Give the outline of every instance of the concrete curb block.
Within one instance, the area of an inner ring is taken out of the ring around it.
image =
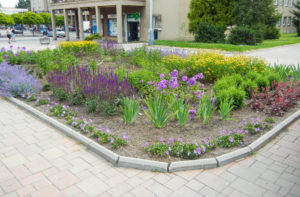
[[[144,170],[153,171],[164,172],[168,172],[168,163],[142,159],[129,157],[120,156],[118,163],[118,166],[123,167],[127,167],[139,169]]]
[[[174,172],[190,170],[205,169],[217,168],[217,160],[214,158],[210,158],[208,159],[203,159],[187,161],[172,162],[170,165],[169,170],[169,172]]]
[[[251,150],[253,152],[255,152],[265,145],[281,132],[282,130],[294,121],[300,117],[300,110],[299,110],[286,119],[271,130],[253,142],[248,146]]]
[[[229,152],[231,153],[224,154],[220,156],[216,157],[216,159],[218,163],[218,167],[220,167],[230,163],[237,160],[245,157],[251,154],[252,149],[248,147],[244,147],[246,148],[239,149],[235,151]]]
[[[194,160],[185,161],[173,162],[168,167],[168,163],[129,157],[121,156],[88,138],[62,123],[52,118],[21,101],[12,97],[6,99],[21,108],[27,111],[36,117],[47,123],[52,126],[61,131],[66,135],[78,141],[94,152],[99,155],[113,164],[121,167],[134,168],[143,170],[165,172],[174,172],[191,170],[202,169],[208,169],[220,167],[237,160],[245,157],[258,150],[269,142],[285,128],[294,121],[300,117],[300,110],[296,112],[292,115],[279,124],[271,130],[253,142],[248,146],[244,148],[213,158]]]

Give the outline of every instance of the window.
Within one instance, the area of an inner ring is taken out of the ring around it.
[[[292,9],[293,5],[293,0],[290,0],[290,6]]]
[[[278,22],[278,27],[282,26],[281,25],[281,18]]]
[[[291,16],[289,16],[288,19],[288,26],[292,25],[291,24]]]
[[[278,5],[278,0],[274,0],[274,5],[278,6],[276,5]]]
[[[287,18],[285,15],[283,21],[282,26],[286,26]]]
[[[153,28],[156,29],[161,29],[162,28],[161,24],[162,16],[160,15],[155,15],[157,16],[153,16]]]
[[[289,0],[285,0],[285,6],[288,7],[289,5]]]
[[[282,6],[283,8],[284,0],[280,0],[280,6]]]

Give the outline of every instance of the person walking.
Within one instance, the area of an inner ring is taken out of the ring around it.
[[[12,33],[10,26],[8,29],[7,27],[6,34],[7,32],[8,43],[10,44],[11,43]]]
[[[12,34],[12,39],[11,40],[15,42],[16,42],[15,36],[16,38],[15,32],[16,34],[15,28],[12,28],[12,32],[11,30]]]

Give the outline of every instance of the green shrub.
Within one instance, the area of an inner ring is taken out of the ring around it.
[[[255,80],[260,76],[257,72],[251,71],[252,72],[248,72],[245,76],[245,78],[249,79],[253,81]]]
[[[233,105],[235,110],[236,109],[243,107],[245,103],[245,95],[246,95],[245,91],[236,87],[233,86],[227,89],[224,89],[220,91],[215,93],[216,94],[217,104],[218,106],[222,101],[227,100],[233,100]]]
[[[280,37],[280,30],[274,26],[266,26],[264,30],[264,39],[279,39]]]
[[[188,118],[189,114],[189,105],[187,101],[185,104],[184,97],[184,93],[182,93],[179,98],[173,98],[175,101],[173,107],[173,112],[179,111],[178,112],[175,116],[175,119],[178,120],[181,127],[184,127]]]
[[[103,111],[103,115],[106,116],[113,116],[117,114],[117,106],[116,102],[112,101],[114,102],[110,102],[105,100],[103,101],[102,101],[100,106],[101,110],[102,113]]]
[[[61,88],[53,88],[52,91],[53,95],[59,99],[59,101],[64,101],[68,98],[68,94]]]
[[[278,82],[280,81],[280,75],[276,73],[270,71],[265,74],[263,75],[267,75],[266,76],[269,82],[270,87],[272,87],[272,84],[275,82],[273,81]]]
[[[68,95],[68,101],[70,104],[71,105],[80,105],[84,103],[85,102],[85,98],[84,94],[78,91],[77,91],[73,94]]]
[[[150,81],[154,81],[158,77],[151,71],[143,69],[135,71],[129,73],[128,76],[129,83],[133,86],[137,88],[140,92],[145,93],[143,92],[147,91],[147,82]]]
[[[99,35],[99,33],[97,33],[86,37],[85,40],[86,41],[90,41],[96,39],[102,39],[102,36]]]
[[[268,76],[264,76],[263,75],[259,76],[258,78],[256,78],[255,82],[257,85],[259,89],[259,91],[262,91],[263,88],[267,88],[269,85],[269,81],[267,77]]]
[[[87,110],[88,113],[94,113],[98,112],[99,108],[99,98],[97,97],[92,97],[94,98],[90,98],[85,101],[85,106]]]
[[[47,92],[45,91],[50,91],[50,89],[51,89],[49,84],[47,83],[45,83],[42,88],[42,91]]]
[[[37,103],[36,101],[36,106],[45,105],[50,103],[51,102],[45,99],[40,99],[40,101],[39,99]]]
[[[139,103],[134,97],[132,98],[125,97],[123,100],[123,108],[121,105],[121,109],[123,113],[123,119],[126,124],[131,123],[135,120],[137,113],[138,115],[139,109]]]
[[[256,82],[255,82],[250,79],[246,79],[248,80],[243,81],[242,85],[241,83],[241,88],[246,92],[246,96],[249,97],[251,97],[250,90],[251,90],[253,93],[257,87],[257,86]],[[250,89],[249,91],[249,87]]]
[[[237,74],[234,74],[230,76],[226,76],[218,80],[217,81],[213,87],[214,92],[216,93],[222,90],[227,89],[233,86],[235,87],[239,87],[243,82],[243,77],[241,75]]]
[[[230,34],[229,37],[229,42],[234,45],[240,45],[244,44],[249,45],[256,45],[257,41],[256,40],[256,33],[254,30],[247,27],[236,27],[232,29]]]
[[[197,28],[195,32],[195,41],[198,42],[212,43],[223,42],[225,39],[224,29],[222,28],[217,27],[214,25],[210,23],[206,22],[200,22],[197,27]]]
[[[223,100],[225,101],[221,101],[220,104],[219,108],[220,108],[219,112],[222,120],[224,120],[228,119],[231,111],[234,107],[232,104],[233,104],[233,100]]]

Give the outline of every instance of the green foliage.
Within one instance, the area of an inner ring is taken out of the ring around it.
[[[232,29],[230,34],[229,37],[229,41],[231,44],[238,45],[244,44],[249,45],[256,45],[257,41],[256,38],[256,34],[254,30],[247,27],[236,27]]]
[[[228,148],[236,146],[238,146],[243,142],[244,136],[244,135],[239,133],[236,133],[228,135],[223,135],[218,137],[218,142],[219,146],[223,147]]]
[[[123,106],[120,106],[121,109],[123,113],[123,115],[122,117],[125,123],[127,124],[131,123],[135,120],[137,113],[138,115],[139,109],[139,103],[136,99],[135,97],[131,98],[125,97],[123,100]]]
[[[291,11],[291,12],[295,17],[293,21],[293,23],[295,26],[297,30],[297,35],[300,36],[300,1],[295,2],[294,0],[295,4],[294,2],[294,7],[295,9]]]
[[[77,92],[76,90],[74,94],[69,94],[67,100],[68,98],[68,102],[71,104],[69,105],[80,105],[84,103],[85,102],[85,98],[84,94],[78,91]]]
[[[67,100],[68,96],[68,94],[61,88],[53,88],[52,91],[53,95],[59,99],[59,101],[63,101]]]
[[[231,24],[232,24],[232,19],[233,11],[236,0],[192,0],[190,3],[190,12],[188,13],[189,23],[189,31],[193,33],[195,33],[200,22],[208,22],[213,24],[219,27],[226,27]]]
[[[53,116],[62,117],[68,117],[75,116],[75,114],[68,109],[62,105],[61,104],[57,104],[57,105],[52,106],[49,110],[48,114]]]
[[[260,75],[258,78],[256,78],[255,82],[257,85],[260,91],[262,91],[263,88],[267,88],[270,84],[269,85],[269,81],[267,77],[267,76]]]
[[[203,119],[203,123],[206,124],[208,124],[212,116],[217,108],[216,106],[215,108],[215,99],[212,95],[204,94],[199,100],[198,110],[197,112],[197,116],[201,119]]]
[[[93,59],[92,58],[88,64],[89,68],[93,69],[91,70],[96,70],[97,68],[98,63],[97,60]]]
[[[22,18],[22,14],[20,13],[15,13],[10,16],[13,18],[15,24],[23,24]]]
[[[27,102],[36,101],[36,99],[37,99],[35,95],[30,95],[32,96],[28,96],[26,99]]]
[[[98,33],[85,37],[86,42],[87,41],[90,41],[96,39],[102,39],[102,36]]]
[[[200,22],[197,27],[196,31],[194,33],[195,37],[195,41],[198,42],[215,43],[224,42],[225,39],[224,28],[214,26],[213,24],[206,22]]]
[[[264,30],[264,39],[279,39],[280,37],[280,30],[274,26],[266,26]]]
[[[98,112],[99,108],[99,98],[97,97],[94,97],[86,99],[85,103],[85,107],[86,107],[88,113],[94,113]]]
[[[234,15],[233,19],[234,23],[238,26],[246,26],[250,27],[254,29],[259,29],[263,30],[263,34],[268,38],[275,39],[277,35],[276,36],[276,32],[274,29],[277,23],[281,17],[277,12],[273,0],[258,0],[254,1],[244,0],[239,0],[236,4],[234,10]]]
[[[265,117],[265,122],[271,123],[275,123],[275,120],[271,117],[267,117],[266,119]]]
[[[147,82],[149,81],[153,81],[157,78],[153,72],[145,69],[141,69],[139,70],[130,72],[128,75],[128,79],[130,84],[135,87],[142,93],[147,94],[149,90],[148,91],[148,87]],[[127,73],[123,72],[122,76],[125,77],[126,77]],[[141,84],[141,80],[143,81]]]
[[[184,127],[187,121],[189,114],[189,106],[188,102],[185,102],[184,99],[184,95],[185,94],[181,93],[179,98],[172,98],[176,101],[174,101],[173,110],[171,111],[175,112],[177,111],[179,112],[175,115],[175,119],[178,120],[181,127]]]
[[[268,73],[267,71],[264,75],[264,77],[265,75],[268,81],[269,86],[272,87],[272,84],[275,82],[279,82],[280,80],[280,75],[276,73],[269,71]]]
[[[249,79],[253,81],[255,80],[260,76],[259,73],[258,73],[254,71],[250,71],[252,72],[248,72],[245,77],[248,79]]]
[[[230,113],[232,110],[234,106],[231,104],[233,104],[233,100],[232,99],[230,100],[225,99],[225,100],[220,102],[220,104],[219,108],[220,108],[219,112],[222,120],[225,120],[229,118]]]
[[[102,112],[104,116],[113,116],[117,114],[117,103],[113,101],[114,102],[110,102],[105,100],[103,102],[102,100],[100,107]]]
[[[231,87],[227,89],[220,90],[219,92],[215,92],[215,94],[217,99],[217,103],[220,103],[221,101],[228,100],[233,100],[233,105],[235,110],[236,109],[243,107],[245,104],[245,98],[246,94],[245,91],[238,88],[234,86]]]
[[[249,99],[251,96],[250,91],[254,92],[256,90],[257,86],[256,82],[250,79],[246,79],[241,85],[241,87],[246,93],[246,95]]]
[[[52,24],[51,23],[51,14],[49,13],[39,13],[39,15],[43,18],[44,22],[43,24],[48,25]]]
[[[50,101],[49,101],[45,99],[39,99],[40,100],[36,103],[36,107],[37,106],[43,105],[50,104]]]
[[[245,125],[243,129],[249,131],[247,132],[253,135],[257,133],[262,131],[265,127],[266,125],[264,127],[263,123],[257,122],[251,122],[253,123],[249,123]]]
[[[152,95],[148,96],[145,101],[146,104],[149,110],[150,111],[143,109],[144,112],[150,120],[157,128],[161,128],[172,118],[179,112],[177,111],[170,113],[171,110],[173,105],[173,102],[170,103],[164,99],[163,95],[157,94],[156,94],[153,99]]]
[[[21,18],[23,22],[23,24],[33,25],[34,24],[42,24],[44,23],[44,19],[39,15],[33,12],[27,12],[23,14],[22,13],[22,18]]]
[[[64,24],[64,16],[62,15],[55,15],[55,22],[57,26],[63,26]]]
[[[47,83],[45,83],[42,88],[42,91],[46,92],[51,90],[49,89],[51,89],[49,84]]]
[[[291,70],[291,80],[294,81],[299,81],[300,79],[300,64],[296,65],[298,66],[292,65],[290,66]]]
[[[113,148],[116,149],[117,149],[121,146],[127,145],[129,143],[126,140],[118,138],[115,136],[111,134],[100,131],[98,131],[94,133],[92,137],[96,139],[99,143],[104,144],[111,143]]]
[[[10,25],[14,24],[14,22],[13,18],[9,15],[3,14],[5,13],[0,13],[0,25],[3,25],[1,24],[6,25]]]
[[[15,7],[18,8],[24,8],[30,10],[31,5],[30,4],[30,0],[18,0],[18,2]]]

